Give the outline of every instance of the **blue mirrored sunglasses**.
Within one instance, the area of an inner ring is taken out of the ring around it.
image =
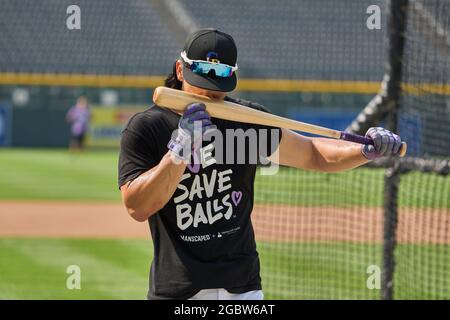
[[[203,74],[208,74],[211,70],[215,70],[215,75],[221,77],[228,77],[232,76],[234,72],[238,69],[238,66],[232,66],[225,64],[201,60],[192,60],[188,58],[185,51],[181,52],[181,57],[185,63],[187,63],[192,71],[196,73]]]

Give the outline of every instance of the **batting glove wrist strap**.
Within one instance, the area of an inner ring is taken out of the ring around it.
[[[370,145],[363,145],[361,148],[361,152],[364,157],[368,160],[371,161],[377,158],[378,157],[375,151],[375,150],[374,146]]]
[[[191,148],[192,144],[191,141],[191,137],[189,133],[182,129],[178,129],[176,132],[175,138],[174,135],[167,145],[168,149],[172,151],[176,157],[182,160],[187,160],[190,158],[191,154]]]

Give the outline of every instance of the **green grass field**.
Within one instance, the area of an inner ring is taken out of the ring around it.
[[[0,265],[0,299],[125,299],[144,299],[148,282],[148,269],[151,256],[151,246],[148,241],[130,240],[22,239],[0,239],[1,260]],[[346,257],[341,255],[338,265],[332,263],[333,255],[326,255],[325,252],[340,252],[348,246],[342,245],[328,245],[306,244],[297,246],[293,253],[291,245],[267,243],[259,243],[259,252],[263,261],[277,260],[279,263],[268,263],[263,266],[262,275],[266,297],[277,299],[314,298],[319,296],[331,298],[338,296],[342,298],[376,298],[378,292],[369,290],[365,287],[366,276],[365,271],[367,265],[374,264],[367,255],[367,247],[358,244],[351,248],[351,256]],[[66,283],[68,276],[66,270],[68,265],[79,265],[81,272],[81,290],[67,290]],[[350,270],[347,259],[353,260]],[[378,247],[374,247],[370,249],[378,251]],[[316,282],[322,285],[315,286]]]
[[[0,299],[145,299],[148,283],[148,270],[152,252],[151,245],[148,241],[131,240],[97,240],[55,239],[0,239]],[[66,281],[69,275],[66,271],[69,265],[76,265],[80,267],[81,275],[81,290],[67,290]]]
[[[42,239],[0,238],[0,299],[145,299],[148,282],[148,270],[152,255],[151,242],[142,240]],[[381,246],[376,244],[329,243],[290,243],[260,242],[258,248],[262,263],[262,277],[266,299],[378,299],[380,294],[379,290],[370,290],[366,288],[367,266],[381,264]],[[65,200],[107,202],[121,201],[117,183],[117,151],[91,151],[82,155],[71,155],[61,150],[22,150],[0,149],[0,200]],[[381,206],[383,190],[383,170],[360,169],[338,174],[307,173],[302,171],[283,168],[276,176],[257,176],[255,202],[262,204],[281,204],[311,206]],[[449,256],[448,245],[437,246],[413,245],[398,245],[397,251],[399,271],[395,275],[398,282],[408,291],[398,291],[398,296],[404,298],[450,298],[450,265],[445,261]],[[432,175],[410,174],[401,179],[400,206],[418,207],[449,208],[449,183],[443,178]],[[81,267],[82,290],[67,290],[66,285],[66,267],[73,264]]]
[[[79,155],[70,154],[65,150],[46,150],[0,149],[0,195],[0,199],[35,200],[69,200],[92,201],[120,201],[120,194],[117,184],[117,173],[118,151],[106,151],[90,152]]]
[[[148,285],[148,270],[152,252],[151,244],[144,240],[34,239],[0,239],[0,299],[145,299]],[[375,245],[342,243],[328,244],[308,243],[290,244],[259,242],[258,249],[262,263],[261,275],[266,299],[380,299],[380,290],[374,289],[370,290],[366,286],[368,265],[381,265],[381,245]],[[400,283],[403,288],[396,291],[396,297],[403,299],[448,299],[450,292],[450,266],[444,261],[437,267],[422,261],[439,261],[438,257],[449,256],[449,246],[400,245],[397,250],[399,270],[395,275],[396,283]],[[81,290],[67,290],[66,282],[69,275],[65,272],[70,264],[80,266],[81,276]]]

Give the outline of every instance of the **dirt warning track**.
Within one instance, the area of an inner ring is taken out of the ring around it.
[[[51,237],[102,238],[150,238],[148,227],[147,223],[140,223],[133,220],[127,213],[124,207],[119,203],[90,203],[68,202],[0,202],[0,236]]]

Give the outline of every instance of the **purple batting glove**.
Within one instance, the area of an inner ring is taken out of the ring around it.
[[[380,157],[387,156],[397,155],[399,153],[401,146],[401,138],[397,135],[381,127],[371,127],[367,132],[365,136],[370,138],[374,141],[374,145],[364,145],[362,148],[362,154],[369,160],[373,160]]]
[[[206,131],[215,127],[211,121],[210,115],[206,111],[206,105],[198,102],[187,105],[185,111],[180,119],[178,126],[178,130],[176,130],[172,136],[172,138],[168,144],[168,148],[179,158],[183,160],[187,160],[190,158],[192,151],[201,146],[202,138]]]

